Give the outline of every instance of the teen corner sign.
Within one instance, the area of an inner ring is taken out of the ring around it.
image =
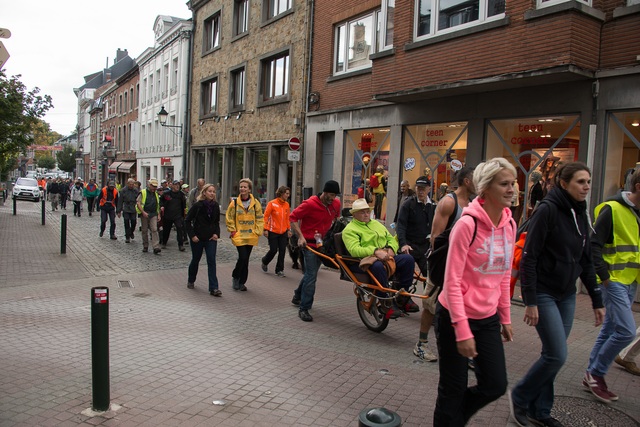
[[[291,137],[288,142],[288,145],[290,149],[288,152],[288,160],[291,161],[300,161],[300,153],[299,148],[300,150],[301,144],[299,138],[295,137]]]

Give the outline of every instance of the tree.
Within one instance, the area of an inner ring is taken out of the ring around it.
[[[32,132],[39,119],[44,116],[47,111],[53,107],[52,98],[48,95],[39,95],[40,89],[36,87],[29,92],[24,84],[19,81],[20,75],[7,78],[4,70],[0,70],[0,168],[0,175],[6,175],[7,171],[15,168],[15,159],[20,153],[25,151],[27,146],[31,144],[33,140]]]
[[[58,164],[58,168],[66,172],[72,173],[76,167],[76,161],[75,154],[76,152],[73,146],[69,145],[64,145],[63,150],[58,152],[57,156]]]
[[[56,160],[50,155],[43,155],[37,159],[37,164],[39,168],[54,169],[56,165]]]

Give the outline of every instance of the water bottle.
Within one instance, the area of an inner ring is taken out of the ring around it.
[[[314,236],[315,242],[317,247],[321,247],[323,245],[322,236],[316,229]]]

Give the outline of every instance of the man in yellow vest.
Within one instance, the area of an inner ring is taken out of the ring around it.
[[[607,201],[597,206],[595,210],[596,220],[591,241],[595,268],[600,281],[606,312],[606,316],[589,358],[589,364],[583,380],[583,386],[589,389],[598,400],[607,403],[618,400],[618,396],[609,390],[604,378],[619,352],[633,341],[637,332],[632,309],[640,274],[640,170],[636,170],[631,177],[631,191],[624,191]]]
[[[149,229],[151,233],[151,240],[153,247],[153,253],[158,254],[161,252],[158,229],[158,223],[160,216],[160,202],[157,190],[158,184],[157,179],[153,178],[148,181],[148,186],[138,194],[136,202],[136,212],[140,215],[141,223],[141,229],[143,245],[143,252],[148,252],[149,242]]]

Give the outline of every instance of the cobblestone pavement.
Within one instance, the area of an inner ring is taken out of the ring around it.
[[[301,322],[289,300],[302,274],[286,265],[287,278],[281,278],[261,271],[258,259],[265,249],[264,240],[254,251],[247,292],[233,292],[229,283],[236,252],[227,239],[222,239],[218,253],[218,275],[223,298],[212,298],[206,291],[206,268],[203,264],[194,291],[185,287],[189,252],[180,253],[174,240],[160,256],[142,253],[140,241],[124,244],[120,220],[116,241],[98,237],[98,217],[76,217],[67,209],[69,232],[67,255],[60,255],[60,212],[46,213],[46,226],[40,225],[39,205],[19,201],[17,216],[11,215],[11,203],[0,207],[0,367],[0,426],[184,426],[355,426],[363,408],[384,407],[400,414],[404,426],[430,426],[437,392],[438,364],[419,363],[411,352],[418,334],[420,316],[414,315],[394,321],[380,335],[367,330],[358,318],[351,284],[339,280],[336,272],[320,270],[312,323]],[[637,426],[640,415],[640,379],[614,366],[607,376],[608,385],[621,396],[619,401],[610,405],[596,403],[580,384],[589,352],[597,334],[588,298],[579,294],[576,318],[569,344],[570,358],[556,380],[556,415],[568,426]],[[92,403],[91,358],[91,287],[109,286],[110,399],[113,409],[97,416],[85,413]],[[536,333],[522,322],[523,308],[512,306],[515,341],[505,345],[510,385],[515,383],[535,360],[541,348]],[[507,398],[503,397],[478,413],[468,425],[476,427],[509,425]],[[118,287],[118,281],[129,281],[133,287]]]

